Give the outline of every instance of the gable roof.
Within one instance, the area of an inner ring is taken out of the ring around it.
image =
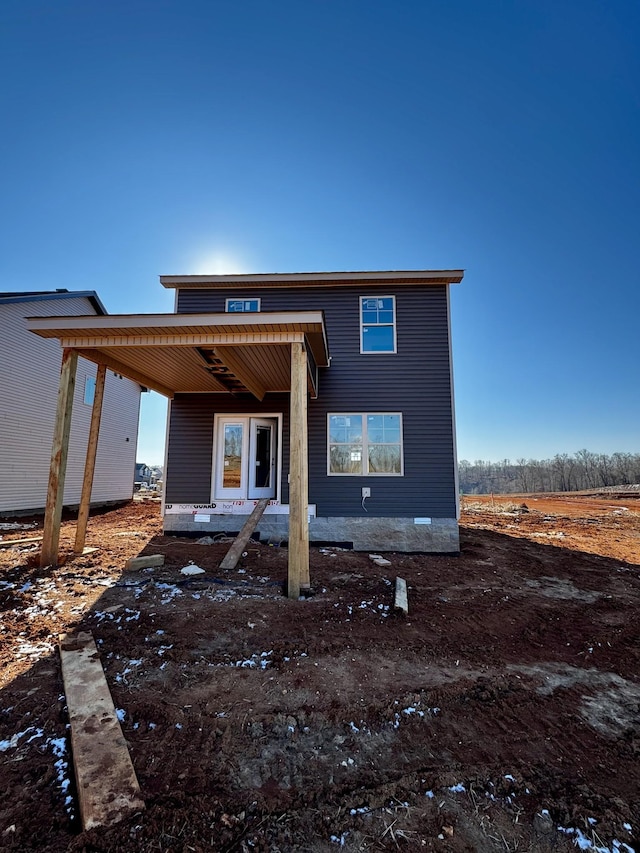
[[[66,289],[57,289],[53,291],[32,291],[4,292],[0,291],[0,304],[41,301],[55,301],[73,298],[85,297],[90,301],[97,315],[107,315],[108,313],[95,291],[70,291]]]

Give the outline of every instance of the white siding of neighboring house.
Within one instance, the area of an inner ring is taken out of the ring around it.
[[[0,304],[0,513],[41,509],[45,506],[62,352],[58,340],[45,340],[28,331],[25,316],[87,315],[96,313],[87,297],[79,297],[28,302]],[[140,386],[127,379],[120,378],[108,369],[92,497],[94,504],[132,498],[140,401]],[[78,362],[64,499],[65,505],[79,504],[92,407],[84,404],[85,378],[96,375],[97,366],[81,358]]]

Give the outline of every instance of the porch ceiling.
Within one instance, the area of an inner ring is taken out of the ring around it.
[[[290,391],[291,343],[302,342],[307,348],[309,391],[316,396],[316,366],[329,366],[329,354],[322,311],[305,312],[267,312],[255,314],[161,314],[47,317],[29,318],[29,329],[40,337],[58,339],[62,347],[76,350],[89,360],[99,363],[169,397],[179,393],[234,393],[249,392],[261,400],[265,393]]]

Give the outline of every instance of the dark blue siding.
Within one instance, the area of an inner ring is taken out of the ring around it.
[[[293,310],[324,310],[332,367],[320,370],[318,400],[309,400],[309,501],[317,505],[318,516],[362,516],[361,487],[371,487],[372,497],[366,501],[369,516],[403,517],[424,516],[454,518],[456,514],[446,285],[414,285],[386,283],[353,287],[248,288],[231,292],[222,290],[180,290],[178,297],[178,313],[223,312],[227,295],[261,299],[262,311]],[[288,416],[288,395],[268,395],[261,404],[251,397],[237,398],[226,395],[192,395],[175,398],[172,407],[166,499],[175,502],[205,502],[210,496],[214,413],[280,411]],[[404,477],[328,477],[327,473],[327,413],[388,411],[403,413],[404,451]],[[397,354],[360,354],[359,297],[363,295],[396,296]],[[289,500],[286,494],[288,449],[283,450],[283,501]],[[288,436],[288,417],[283,430]]]

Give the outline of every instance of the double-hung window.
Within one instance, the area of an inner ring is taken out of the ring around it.
[[[396,353],[395,296],[373,297],[362,297],[360,299],[360,321],[361,353]]]
[[[393,475],[398,476],[403,474],[402,431],[402,415],[398,413],[343,413],[328,415],[328,475]]]
[[[260,312],[260,299],[256,298],[254,299],[226,299],[226,305],[225,309],[227,313],[238,312]]]

